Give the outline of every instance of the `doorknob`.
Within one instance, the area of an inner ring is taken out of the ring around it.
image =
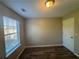
[[[73,36],[69,37],[72,39],[73,39]]]

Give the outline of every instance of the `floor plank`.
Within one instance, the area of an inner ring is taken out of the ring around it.
[[[74,55],[74,54],[64,47],[62,46],[56,46],[54,47],[45,47],[31,48],[26,48],[23,52],[19,58],[20,59],[79,59],[79,58]]]

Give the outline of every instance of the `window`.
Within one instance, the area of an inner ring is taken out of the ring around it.
[[[3,17],[4,27],[4,31],[5,43],[5,47],[6,57],[7,57],[17,49],[20,45],[20,41],[19,28],[19,22],[18,21],[7,17]]]

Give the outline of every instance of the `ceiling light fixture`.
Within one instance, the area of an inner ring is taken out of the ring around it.
[[[55,0],[46,0],[46,2],[45,3],[47,8],[49,8],[53,6],[55,2]]]

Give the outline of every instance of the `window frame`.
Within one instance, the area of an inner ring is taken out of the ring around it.
[[[5,37],[9,35],[10,36],[14,34],[17,36],[16,39],[18,42],[15,46],[13,46],[7,53],[6,50],[6,46],[4,42],[5,48],[5,57],[7,57],[12,54],[12,53],[16,51],[16,49],[17,49],[21,46],[20,35],[20,24],[18,20],[13,19],[9,17],[3,16],[3,26],[5,27],[6,26],[7,28],[7,25],[4,25],[4,20],[8,20],[7,19],[11,20],[15,20],[16,22],[15,26],[16,24],[15,28],[16,26],[16,32],[5,34],[4,32],[4,39],[5,43],[6,41]],[[5,28],[4,31],[5,33]],[[9,23],[9,22],[8,21],[8,23]],[[8,24],[8,26],[9,26],[9,25]],[[12,27],[12,26],[11,25],[11,27]],[[8,30],[9,30],[9,29],[8,28]]]

